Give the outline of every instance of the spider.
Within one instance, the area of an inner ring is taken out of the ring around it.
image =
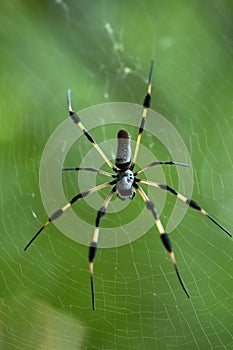
[[[68,108],[69,114],[75,124],[79,127],[90,143],[94,146],[97,151],[114,173],[115,174],[90,167],[86,168],[81,167],[63,168],[66,171],[72,170],[77,171],[86,171],[98,173],[112,178],[112,180],[103,184],[94,187],[76,195],[67,203],[61,208],[54,212],[24,248],[25,251],[43,230],[52,222],[57,219],[78,200],[87,196],[106,187],[112,187],[104,201],[102,206],[98,211],[92,240],[89,247],[89,264],[91,289],[92,309],[95,310],[94,281],[94,274],[93,265],[97,250],[101,217],[102,218],[105,214],[109,203],[115,192],[120,200],[128,199],[133,200],[137,191],[141,196],[148,210],[150,210],[153,216],[163,244],[169,254],[180,284],[188,298],[190,297],[189,293],[185,286],[178,269],[171,243],[168,235],[165,231],[153,203],[141,187],[140,184],[146,184],[170,192],[190,207],[198,211],[209,219],[228,235],[232,237],[231,233],[206,212],[200,205],[193,200],[186,197],[167,184],[163,184],[139,178],[138,175],[149,168],[159,165],[189,166],[188,164],[171,161],[157,161],[149,164],[137,171],[133,172],[137,159],[139,148],[148,110],[150,107],[151,96],[152,76],[154,61],[151,61],[147,91],[143,104],[143,110],[134,153],[132,160],[130,137],[129,133],[125,130],[119,130],[117,137],[117,147],[115,165],[113,165],[93,138],[82,123],[77,113],[74,112],[71,106],[71,99],[70,90],[68,90],[67,95]]]

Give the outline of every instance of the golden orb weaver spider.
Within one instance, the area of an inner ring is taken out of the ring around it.
[[[128,198],[131,200],[134,198],[137,191],[142,198],[148,210],[150,210],[153,216],[163,244],[165,248],[168,252],[180,283],[187,297],[190,297],[179,272],[170,240],[158,216],[155,206],[144,191],[139,184],[146,184],[170,192],[186,204],[195,209],[208,218],[222,230],[231,237],[231,233],[220,224],[193,200],[187,198],[170,186],[152,181],[141,179],[137,177],[140,173],[148,169],[157,165],[165,165],[188,166],[187,164],[170,161],[161,161],[153,162],[133,173],[133,170],[136,163],[141,139],[145,123],[148,110],[150,107],[152,79],[152,74],[154,62],[152,60],[151,64],[147,92],[143,104],[143,110],[136,143],[133,160],[131,156],[130,134],[125,130],[119,130],[117,137],[117,149],[115,163],[115,167],[110,161],[98,145],[82,123],[77,113],[74,112],[71,106],[70,90],[68,89],[67,98],[69,114],[72,119],[78,126],[91,144],[95,147],[97,151],[107,164],[115,173],[115,174],[93,168],[83,168],[79,167],[71,168],[62,168],[66,171],[72,170],[77,171],[85,171],[94,172],[113,178],[109,182],[96,186],[88,190],[75,195],[72,199],[61,208],[54,212],[45,223],[27,244],[24,249],[25,251],[42,231],[52,222],[58,218],[78,200],[104,188],[109,186],[113,186],[111,190],[105,199],[102,206],[98,211],[92,240],[89,249],[89,263],[92,303],[92,309],[95,310],[94,282],[93,271],[93,267],[94,259],[96,255],[99,235],[100,220],[105,214],[109,203],[114,193],[117,193],[118,198],[122,200]]]

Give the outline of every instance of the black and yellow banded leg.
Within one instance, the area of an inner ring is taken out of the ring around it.
[[[134,176],[136,176],[142,172],[143,172],[148,169],[157,165],[174,165],[178,166],[189,167],[189,164],[177,162],[169,161],[156,161],[154,162],[153,162],[149,164],[141,169],[134,173]]]
[[[113,181],[103,184],[100,185],[86,191],[80,193],[75,196],[66,204],[61,208],[54,212],[48,219],[45,223],[33,237],[25,247],[24,250],[25,252],[27,249],[31,244],[37,237],[50,223],[58,218],[69,208],[78,200],[81,198],[83,198],[90,194],[91,194],[108,186],[115,185],[116,181],[117,180],[113,180]]]
[[[134,167],[137,159],[139,149],[141,138],[144,128],[146,118],[148,109],[150,108],[151,94],[152,79],[152,75],[154,63],[154,61],[152,61],[151,64],[148,83],[147,93],[144,99],[143,106],[143,110],[140,127],[139,128],[137,140],[133,159],[130,166],[130,168],[132,171]]]
[[[79,117],[78,114],[73,111],[71,105],[71,98],[70,93],[71,95],[70,88],[67,92],[67,97],[68,107],[69,113],[71,117],[75,124],[77,124],[88,140],[88,141],[92,143],[92,144],[100,155],[103,158],[110,168],[117,172],[117,169],[110,161],[99,146],[95,141],[88,131],[86,130]]]
[[[173,188],[171,186],[164,184],[160,184],[152,181],[140,179],[135,179],[136,182],[147,184],[147,185],[159,188],[170,192],[186,204],[192,208],[195,209],[205,216],[207,217],[223,231],[229,236],[232,237],[232,234],[224,227],[219,223],[202,208],[201,207],[200,205],[193,200],[186,197],[181,194]]]
[[[88,167],[87,168],[81,167],[69,167],[61,169],[64,171],[85,171],[99,173],[99,174],[108,176],[113,178],[117,176],[114,174],[112,174],[108,172],[103,171],[99,169]]]
[[[168,252],[170,256],[170,258],[174,267],[179,281],[187,297],[190,297],[179,272],[175,258],[170,240],[167,234],[164,229],[162,224],[159,218],[156,210],[154,204],[150,201],[148,197],[141,187],[137,184],[135,182],[134,186],[139,193],[143,199],[146,205],[147,209],[149,209],[152,213],[154,217],[155,221],[155,223],[160,234],[161,239],[165,248]]]
[[[98,241],[99,235],[99,227],[101,218],[105,215],[107,207],[113,195],[116,191],[116,186],[114,186],[112,190],[109,193],[104,202],[102,206],[98,211],[96,219],[96,223],[93,235],[92,241],[89,248],[89,259],[90,279],[91,284],[92,304],[92,309],[95,310],[95,305],[94,286],[93,265],[94,260],[97,250]]]

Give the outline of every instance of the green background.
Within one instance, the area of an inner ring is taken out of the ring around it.
[[[232,212],[233,206],[232,157],[233,123],[232,85],[233,77],[232,52],[232,30],[233,8],[232,1],[187,1],[183,0],[173,1],[20,1],[1,1],[0,20],[0,92],[1,188],[0,321],[0,349],[8,350],[21,349],[200,349],[233,349],[233,297],[232,241],[208,220],[191,209],[177,229],[171,234],[173,245],[182,275],[191,295],[190,301],[186,298],[177,281],[173,268],[154,228],[140,239],[124,247],[100,250],[96,259],[96,296],[97,310],[92,313],[86,247],[69,240],[52,225],[46,231],[25,254],[23,248],[47,217],[41,201],[39,189],[39,164],[44,147],[53,130],[67,117],[65,94],[68,87],[72,89],[78,110],[98,103],[121,101],[141,104],[146,88],[146,80],[151,58],[155,59],[152,107],[167,118],[182,136],[191,155],[195,181],[193,197],[231,231],[233,223]],[[162,220],[166,223],[173,203],[169,196]],[[94,221],[95,213],[81,211],[84,216]],[[102,141],[104,126],[95,135],[96,140]],[[168,174],[168,183],[175,185],[175,175]],[[163,152],[156,148],[156,157],[165,157]],[[67,188],[74,194],[75,188]],[[126,66],[132,71],[128,75]]]

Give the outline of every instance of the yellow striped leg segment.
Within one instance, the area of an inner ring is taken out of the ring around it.
[[[223,231],[229,236],[232,237],[232,234],[224,227],[219,223],[202,208],[201,209],[200,205],[193,200],[186,197],[181,194],[175,190],[175,189],[168,185],[164,184],[160,184],[152,181],[139,179],[136,179],[137,182],[142,183],[165,190],[170,192],[186,204],[190,206],[190,207],[199,211],[199,212],[207,217]]]
[[[154,61],[152,61],[151,64],[148,84],[147,93],[144,100],[143,107],[143,112],[141,120],[141,123],[139,128],[138,135],[136,143],[136,146],[132,163],[131,164],[130,168],[132,171],[134,167],[137,159],[139,149],[142,133],[143,132],[146,118],[148,109],[150,108],[151,94],[152,79],[152,75],[154,63]]]
[[[173,165],[187,167],[191,166],[189,164],[176,162],[170,161],[157,161],[152,163],[151,163],[134,173],[134,177],[135,176],[148,169],[149,168],[153,167],[157,165]]]
[[[89,248],[89,259],[90,279],[91,284],[92,304],[92,309],[95,310],[95,305],[94,286],[93,263],[96,255],[99,235],[99,226],[101,218],[105,215],[107,207],[113,195],[116,191],[116,186],[114,186],[112,190],[109,193],[104,202],[102,206],[99,210],[97,214],[96,221],[96,225],[94,231],[93,238]]]
[[[75,196],[65,205],[61,208],[54,212],[48,219],[45,223],[24,248],[24,251],[28,250],[27,249],[31,244],[44,229],[53,221],[60,217],[68,208],[75,203],[78,199],[86,197],[86,196],[95,192],[108,186],[115,185],[116,181],[117,180],[113,180],[113,181],[97,186],[84,192],[80,193]]]
[[[160,234],[161,239],[165,248],[168,252],[170,256],[170,258],[174,267],[179,281],[187,297],[191,297],[190,296],[188,292],[180,275],[175,258],[174,254],[172,250],[172,246],[169,238],[165,231],[156,211],[154,204],[150,201],[148,197],[140,186],[136,184],[134,184],[135,189],[136,188],[143,199],[145,203],[147,208],[151,211],[154,217],[155,221],[155,223]]]
[[[117,169],[110,161],[106,156],[102,150],[98,145],[93,138],[85,128],[80,119],[77,113],[76,113],[72,110],[71,103],[70,88],[67,92],[67,96],[68,106],[69,113],[71,117],[75,124],[79,125],[78,126],[87,138],[92,144],[100,155],[103,158],[110,168],[117,172]]]
[[[89,168],[91,167],[86,168],[80,167],[68,167],[66,168],[61,169],[64,171],[86,171],[98,173],[102,175],[107,175],[105,176],[113,177],[113,178],[117,176],[108,172],[103,171],[95,168]]]

